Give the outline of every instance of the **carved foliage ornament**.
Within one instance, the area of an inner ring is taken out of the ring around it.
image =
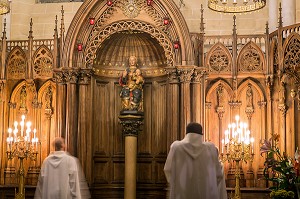
[[[300,62],[300,42],[298,38],[293,38],[289,43],[289,44],[285,51],[284,56],[284,68],[288,68],[296,70],[298,68],[299,70]]]
[[[8,74],[8,78],[16,79],[20,79],[25,78],[26,64],[26,57],[23,51],[19,48],[15,48],[10,56],[8,60],[7,69]]]
[[[138,16],[141,10],[141,6],[140,4],[145,2],[141,2],[140,0],[127,0],[125,1],[124,2],[123,11],[124,15],[130,18],[134,18]]]
[[[253,45],[248,45],[241,53],[239,61],[240,61],[240,64],[239,71],[246,72],[255,72],[262,71],[262,61],[260,57],[260,54],[257,49],[252,46]]]
[[[156,38],[161,46],[163,47],[167,61],[167,65],[169,66],[173,66],[174,60],[174,54],[172,46],[173,46],[167,35],[162,32],[155,27],[150,24],[140,21],[118,21],[120,22],[115,22],[101,30],[97,35],[92,38],[91,39],[87,46],[87,50],[85,58],[86,63],[88,66],[93,64],[93,61],[96,57],[96,52],[99,47],[103,41],[113,34],[121,31],[132,30],[137,30],[145,32]]]
[[[39,49],[36,54],[33,61],[34,72],[36,76],[43,77],[50,77],[52,76],[53,62],[52,56],[48,49],[44,47],[43,47]]]
[[[224,72],[230,71],[229,64],[229,58],[228,56],[220,46],[218,46],[213,52],[211,56],[209,58],[209,62],[210,68],[212,72],[219,72],[226,71]]]

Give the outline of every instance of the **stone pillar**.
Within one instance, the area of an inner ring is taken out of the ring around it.
[[[296,18],[296,0],[284,0],[282,4],[282,12],[283,22],[283,26],[287,26],[295,24]]]
[[[123,127],[123,133],[125,137],[125,178],[124,199],[135,199],[136,197],[136,176],[137,154],[137,140],[138,132],[140,131],[140,127],[143,123],[144,116],[143,112],[131,111],[123,111],[125,112],[121,112],[120,117],[119,115],[120,122]]]
[[[278,26],[278,4],[277,0],[273,0],[268,2],[269,4],[269,28],[270,32],[272,32],[276,30]]]

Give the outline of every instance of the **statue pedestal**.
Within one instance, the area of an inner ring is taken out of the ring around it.
[[[124,199],[132,199],[136,198],[136,173],[137,151],[137,140],[138,132],[140,131],[140,127],[143,123],[144,116],[143,112],[133,111],[125,110],[127,111],[121,111],[119,116],[120,122],[123,127],[123,128],[122,132],[125,137],[125,182],[124,195]]]

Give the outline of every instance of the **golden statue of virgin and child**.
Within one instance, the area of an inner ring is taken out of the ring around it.
[[[137,58],[134,56],[130,56],[129,61],[129,67],[124,70],[121,75],[119,79],[119,83],[122,87],[121,92],[120,90],[120,95],[122,102],[122,110],[134,111],[143,112],[143,91],[144,79],[141,73],[141,70],[137,68]]]

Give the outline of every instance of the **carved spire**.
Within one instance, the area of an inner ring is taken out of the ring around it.
[[[237,16],[233,15],[233,34],[236,35],[236,17]]]
[[[33,21],[31,17],[30,24],[30,29],[28,38],[30,39],[31,38],[32,40],[33,36],[33,30],[32,32]]]
[[[266,29],[265,27],[266,31],[266,35],[270,34],[269,33],[269,24],[267,20],[266,25]]]
[[[200,8],[201,16],[200,29],[200,33],[204,34],[204,28],[205,30],[204,25],[205,24],[204,21],[203,12],[204,14],[203,4],[201,4],[201,10]]]
[[[280,2],[279,5],[279,22],[278,20],[279,25],[278,23],[279,27],[282,27],[283,26],[282,15],[282,7]]]
[[[4,34],[2,36],[2,40],[3,40],[7,39],[6,34],[6,18],[4,18],[4,25],[2,26],[4,26],[2,34]]]
[[[61,41],[63,44],[64,40],[64,34],[65,30],[64,21],[64,10],[62,5],[61,15],[62,13],[61,22],[61,28],[60,31],[61,29],[60,33]]]
[[[60,48],[59,52],[60,54],[60,63],[61,67],[64,67],[65,63],[64,65],[63,55],[64,39],[64,34],[65,30],[64,23],[64,10],[62,5],[61,15],[62,13],[61,22],[60,37],[60,44],[59,48]]]
[[[58,38],[58,31],[57,27],[58,23],[58,19],[57,14],[55,18],[55,22],[54,35],[53,36],[55,39]]]

